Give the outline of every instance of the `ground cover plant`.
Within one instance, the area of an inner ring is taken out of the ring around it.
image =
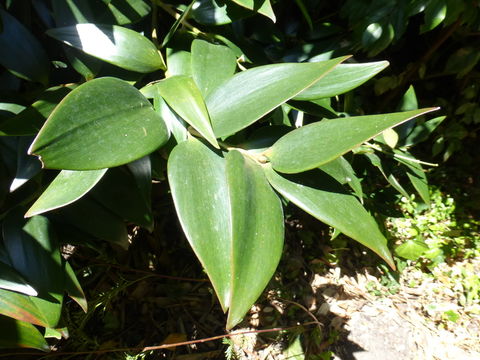
[[[362,103],[360,86],[388,67],[387,60],[351,57],[357,52],[373,57],[402,39],[410,23],[422,16],[422,33],[441,28],[475,27],[476,11],[460,22],[469,2],[411,1],[399,18],[385,17],[398,2],[348,1],[340,7],[319,2],[271,3],[201,1],[182,4],[135,0],[111,1],[49,1],[21,4],[17,1],[2,1],[0,8],[1,79],[0,118],[0,218],[2,229],[0,248],[0,347],[9,348],[22,347],[50,351],[58,339],[72,337],[62,344],[78,344],[83,338],[89,349],[96,350],[102,343],[85,335],[83,328],[101,310],[104,330],[118,331],[125,310],[115,304],[117,297],[133,287],[132,298],[139,298],[160,264],[170,271],[172,261],[187,266],[195,254],[197,265],[184,273],[163,274],[168,278],[204,282],[201,268],[209,279],[211,299],[226,315],[214,329],[231,329],[240,324],[277,272],[295,274],[295,268],[280,261],[292,248],[284,243],[295,216],[311,216],[331,227],[336,242],[351,238],[372,251],[392,270],[406,261],[424,261],[433,267],[451,256],[447,246],[405,236],[388,242],[384,229],[385,208],[394,209],[397,198],[410,199],[413,192],[427,208],[432,202],[425,168],[435,165],[414,157],[411,147],[425,142],[436,129],[444,125],[445,116],[431,114],[435,98],[421,109],[416,93],[423,86],[409,86],[413,77],[427,73],[425,63],[396,77],[389,75],[378,79],[374,86],[378,99],[391,88],[381,108]],[[463,127],[476,124],[473,85],[466,85],[462,110],[446,109],[464,115]],[[436,139],[434,151],[446,160],[461,147],[450,134],[448,128]],[[159,291],[185,298],[191,288],[169,283]],[[320,17],[319,10],[333,10],[341,19],[337,27]],[[337,40],[342,37],[341,20],[352,27],[347,46]],[[134,262],[146,277],[129,278],[121,272],[135,271]],[[451,57],[447,67],[451,73],[460,66]],[[479,300],[473,280],[470,302]],[[71,312],[73,299],[85,313]],[[477,59],[472,56],[468,68],[473,72]],[[95,282],[98,291],[83,291]],[[374,17],[361,15],[366,8]]]

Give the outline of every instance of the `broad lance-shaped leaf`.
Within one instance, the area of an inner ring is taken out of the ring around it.
[[[0,261],[0,288],[3,289],[15,291],[24,294],[34,296],[38,294],[36,290],[31,286],[28,283],[15,269],[4,263]]]
[[[228,153],[225,159],[197,140],[191,139],[177,145],[170,155],[168,166],[168,176],[176,209],[183,229],[191,245],[210,278],[224,311],[229,310],[227,329],[235,326],[242,318],[264,289],[278,265],[283,244],[283,215],[280,201],[268,184],[259,165],[235,151]]]
[[[30,217],[65,206],[74,202],[87,193],[103,176],[108,169],[100,169],[102,170],[80,171],[75,171],[65,170],[61,171],[37,200],[30,208],[25,215],[25,217]]]
[[[236,74],[211,92],[205,99],[215,135],[221,137],[233,134],[258,120],[269,112],[298,94],[315,83],[348,57],[343,57],[322,62],[312,63],[289,63],[260,66]]]
[[[0,47],[2,50],[0,58],[0,64],[14,74],[26,80],[37,81],[46,85],[48,82],[50,64],[47,55],[39,42],[21,22],[4,10],[0,8]]]
[[[153,229],[153,216],[151,210],[151,196],[145,197],[132,173],[124,167],[111,168],[107,173],[91,192],[91,197],[97,201],[107,209],[124,220],[132,222],[145,228],[151,232]],[[147,183],[151,185],[151,172],[148,177]]]
[[[418,163],[414,157],[410,154],[406,152],[395,151],[395,154],[400,156],[395,156],[396,160],[405,165],[407,175],[412,184],[417,191],[424,202],[428,205],[430,205],[430,197],[427,177],[420,163]],[[407,158],[412,159],[408,160]]]
[[[297,173],[312,169],[329,162],[362,144],[387,129],[419,116],[438,109],[439,108],[427,108],[418,110],[397,113],[340,118],[322,121],[310,124],[294,130],[279,139],[265,154],[270,160],[274,169],[283,173]]]
[[[269,18],[274,22],[276,21],[276,18],[271,5],[270,0],[232,0],[239,5],[248,9],[251,10],[255,11]]]
[[[192,42],[191,53],[191,61],[192,75],[204,98],[213,90],[229,78],[234,75],[237,66],[236,57],[232,50],[223,45],[215,45],[202,40],[197,39]]]
[[[28,152],[39,156],[44,166],[48,168],[72,170],[93,170],[117,166],[136,160],[152,152],[168,140],[168,131],[160,116],[154,111],[149,101],[135,88],[123,80],[105,77],[89,81],[81,85],[66,96],[52,113],[38,134]]]
[[[34,103],[15,116],[5,121],[0,124],[0,135],[17,136],[36,135],[48,117],[57,105],[71,90],[72,86],[59,86],[46,89]]]
[[[16,292],[2,289],[0,289],[0,313],[18,320],[25,321],[37,325],[47,327],[51,325],[49,321],[46,318],[43,310],[42,310],[32,301],[33,297]]]
[[[379,61],[381,62],[376,62],[360,64],[340,64],[327,74],[320,80],[293,98],[296,100],[308,100],[331,97],[345,93],[359,86],[367,81],[384,69],[390,64],[386,61]]]
[[[218,144],[212,129],[207,109],[203,100],[202,94],[191,77],[180,75],[170,77],[155,84],[160,94],[174,111],[194,128],[208,141],[215,147],[219,148]]]
[[[230,303],[231,266],[230,261],[232,249],[230,238],[231,223],[225,160],[196,139],[190,139],[177,145],[170,154],[168,162],[168,178],[176,210],[183,230],[197,257],[205,269],[210,279],[224,311],[228,310]]]
[[[30,323],[13,319],[5,316],[0,316],[0,348],[33,348],[48,352],[50,349],[48,344],[38,329]]]
[[[280,260],[282,252],[284,235],[282,206],[280,200],[268,183],[261,167],[251,159],[243,156],[240,152],[234,150],[227,153],[227,177],[230,197],[232,233],[231,286],[231,295],[230,306],[227,323],[227,330],[238,324],[261,294],[274,274]]]
[[[22,209],[16,209],[9,212],[3,223],[3,240],[12,265],[35,289],[39,295],[35,297],[30,297],[30,301],[41,313],[48,327],[56,327],[60,319],[65,286],[65,277],[59,247],[52,226],[47,218],[39,216],[24,220]]]
[[[157,70],[166,68],[164,61],[160,53],[152,42],[144,36],[137,32],[117,25],[99,25],[91,23],[70,26],[51,29],[45,32],[50,36],[68,45],[79,49],[88,54],[112,64],[128,70],[143,73],[149,73]]]
[[[281,195],[305,211],[321,221],[337,229],[346,235],[366,246],[383,258],[391,267],[396,268],[387,246],[387,241],[379,229],[374,219],[353,195],[346,193],[342,186],[331,177],[319,170],[314,170],[308,173],[282,176],[273,170],[268,163],[264,169],[269,182]]]

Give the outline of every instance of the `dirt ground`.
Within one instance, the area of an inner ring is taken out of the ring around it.
[[[305,354],[301,347],[297,346],[294,351],[284,342],[272,342],[268,344],[259,340],[255,334],[244,335],[233,338],[237,357],[241,359],[330,359],[330,355],[336,360],[373,360],[388,359],[411,360],[480,360],[480,316],[470,309],[458,305],[456,299],[457,294],[441,281],[434,277],[425,279],[421,272],[412,268],[405,271],[394,294],[366,269],[352,276],[342,274],[340,268],[333,268],[326,274],[314,276],[311,285],[313,295],[304,299],[308,307],[303,308],[311,318],[316,318],[322,325],[323,333],[330,332],[338,334],[332,343],[316,353]],[[251,324],[255,325],[260,313],[266,311],[280,311],[290,304],[273,304],[272,308],[254,309],[250,319]],[[446,308],[453,309],[461,316],[455,321],[448,321],[439,317]],[[470,260],[477,272],[480,268],[480,259]],[[442,311],[436,313],[430,309],[432,303],[437,304]],[[254,328],[253,326],[237,330],[241,331]],[[442,271],[454,269],[454,265]],[[413,279],[417,285],[412,287]]]

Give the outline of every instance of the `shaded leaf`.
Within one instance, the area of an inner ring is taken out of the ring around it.
[[[403,158],[396,157],[395,156],[396,160],[405,165],[407,169],[406,173],[408,177],[412,184],[423,200],[427,205],[430,205],[430,196],[429,192],[428,181],[425,172],[420,163],[416,162],[414,157],[407,153],[403,152],[397,152],[397,154],[401,154]],[[412,162],[404,158],[408,157],[412,159]]]
[[[17,320],[4,316],[0,316],[0,348],[32,348],[41,350],[46,352],[50,351],[50,348],[43,336],[37,328],[31,324],[26,322]]]
[[[321,171],[315,170],[308,173],[285,176],[278,175],[268,164],[264,169],[269,182],[280,194],[311,215],[371,249],[386,261],[391,267],[396,268],[387,246],[387,241],[379,229],[374,219],[365,209],[355,197],[345,192],[341,185],[332,178]]]
[[[107,169],[99,169],[101,170],[81,171],[62,170],[50,184],[42,194],[30,208],[25,215],[25,217],[29,217],[53,210],[70,204],[81,198],[97,184],[107,171]]]
[[[139,189],[146,184],[139,184],[134,177],[132,173],[125,168],[118,167],[110,169],[104,177],[100,180],[91,193],[92,197],[106,208],[116,215],[123,219],[141,226],[151,231],[153,230],[153,216],[151,210],[151,199],[149,191],[146,194],[147,189]],[[151,173],[141,181],[146,181],[148,186],[151,182]]]
[[[153,151],[168,140],[168,131],[160,116],[154,111],[149,102],[138,90],[124,81],[114,78],[99,78],[83,84],[74,90],[62,101],[51,115],[40,131],[28,152],[39,156],[44,166],[48,168],[76,170],[92,170],[116,166],[127,163],[142,157]]]
[[[64,285],[64,273],[58,244],[52,226],[47,218],[40,216],[36,216],[27,220],[23,218],[21,209],[17,209],[8,213],[3,225],[3,235],[4,243],[13,267],[37,290],[39,296],[29,298],[32,303],[40,310],[49,327],[55,327],[58,323],[60,318],[63,299]]]
[[[36,135],[50,114],[60,101],[71,91],[71,87],[58,86],[47,89],[46,91],[39,96],[38,100],[15,116],[0,124],[0,135],[17,136]]]
[[[100,25],[89,23],[51,29],[45,32],[50,36],[70,46],[77,48],[90,55],[112,64],[128,70],[135,71],[141,73],[147,73],[166,68],[165,64],[161,55],[153,43],[144,36],[135,31],[122,27],[114,25]]]
[[[340,118],[329,120],[325,120],[307,125],[292,131],[278,140],[265,154],[270,160],[274,169],[284,173],[296,173],[312,169],[333,160],[374,137],[384,130],[421,115],[437,109],[435,108],[429,108],[399,113]]]
[[[404,141],[402,145],[405,146],[412,146],[426,140],[435,129],[445,120],[446,116],[441,116],[427,121],[421,124],[417,124],[411,132]]]
[[[87,300],[75,273],[69,263],[65,260],[65,288],[67,293],[69,297],[75,301],[82,309],[86,314],[88,307]]]
[[[327,174],[343,185],[344,184],[348,184],[352,189],[360,200],[361,198],[362,200],[363,194],[361,183],[355,172],[349,162],[342,156],[341,156],[336,159],[321,166],[320,165],[320,169]]]
[[[0,261],[0,288],[3,289],[15,291],[24,294],[34,296],[38,294],[36,290],[26,282],[26,280],[14,269],[8,265]]]
[[[121,219],[92,199],[87,196],[66,207],[61,208],[55,217],[58,221],[65,222],[74,226],[80,230],[95,237],[117,245],[124,249],[128,249],[129,243],[127,230],[125,224]]]
[[[32,178],[41,171],[41,164],[39,160],[35,157],[27,154],[27,150],[31,143],[32,139],[28,137],[21,137],[18,142],[17,163],[17,168],[15,176],[10,186],[10,192],[14,191],[20,187]]]
[[[193,0],[187,7],[180,16],[176,19],[174,23],[169,30],[162,43],[159,48],[163,48],[171,39],[176,32],[178,28],[188,17],[192,8],[195,3],[196,0]]]
[[[45,85],[48,83],[49,71],[49,61],[47,55],[41,45],[31,33],[28,29],[15,18],[4,10],[0,8],[0,47],[2,50],[2,56],[0,56],[0,64],[2,65],[15,75],[26,80],[37,81]]]
[[[170,108],[163,98],[158,94],[154,96],[154,105],[155,109],[161,116],[170,132],[174,137],[177,143],[187,140],[188,133],[187,128],[188,124]]]
[[[289,63],[260,66],[236,74],[207,95],[206,103],[216,137],[223,137],[234,133],[250,125],[275,108],[285,102],[313,84],[324,76],[347,57],[315,63]]]

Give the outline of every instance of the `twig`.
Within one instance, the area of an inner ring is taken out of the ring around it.
[[[47,354],[41,352],[23,353],[14,353],[0,354],[0,357],[5,357],[19,355],[23,356],[28,355],[34,356],[43,355],[41,358],[47,358],[66,355],[79,355],[98,354],[118,352],[122,352],[137,351],[142,352],[160,350],[181,346],[185,346],[195,344],[213,341],[228,337],[233,337],[238,335],[242,335],[254,333],[259,333],[278,332],[290,330],[295,328],[313,325],[318,325],[317,321],[313,322],[309,322],[288,327],[278,327],[269,329],[255,330],[251,330],[225,334],[201,339],[161,345],[154,346],[125,348],[105,349],[89,351],[71,352],[59,352]]]

